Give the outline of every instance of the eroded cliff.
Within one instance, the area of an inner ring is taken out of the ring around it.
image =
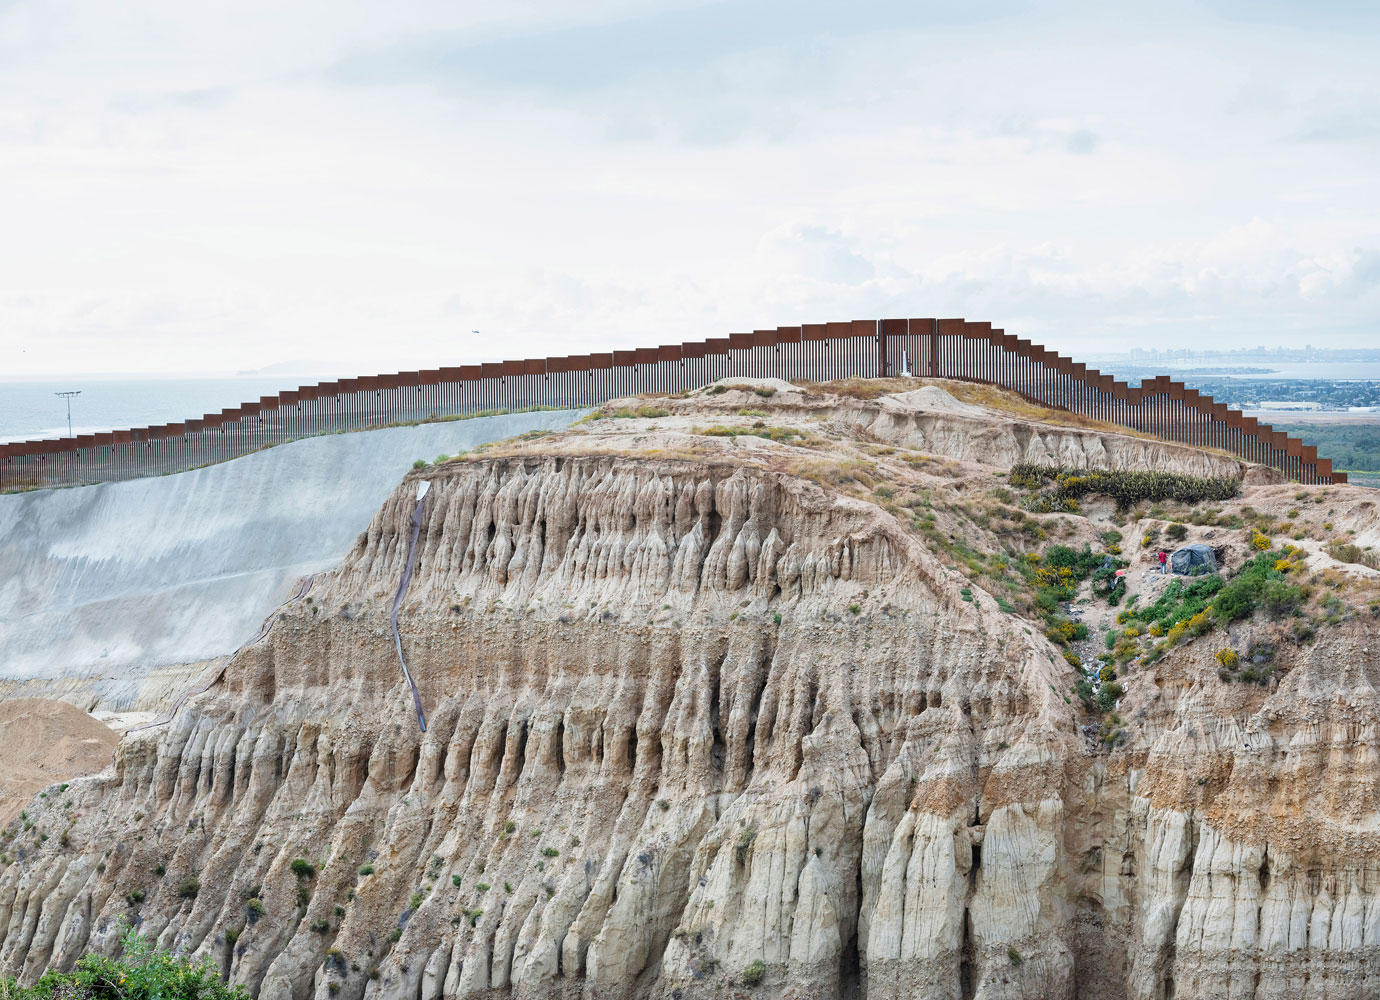
[[[979,420],[912,399],[861,402],[765,389],[688,400],[636,401],[570,433],[518,442],[413,474],[392,494],[339,568],[323,575],[167,725],[125,737],[113,768],[38,801],[8,835],[0,886],[0,964],[26,977],[117,946],[121,920],[138,921],[166,947],[207,954],[261,997],[654,996],[1082,997],[1373,996],[1380,967],[1374,724],[1377,665],[1362,616],[1350,616],[1284,653],[1268,686],[1222,683],[1207,642],[1188,642],[1126,680],[1124,745],[1091,738],[1066,657],[974,569],[964,552],[1036,550],[1046,536],[1092,541],[1105,525],[1065,514],[1030,520],[972,502],[1001,487],[1000,466],[945,455],[935,421]],[[402,645],[430,723],[420,732],[388,628],[420,480],[430,482],[401,621]],[[1131,451],[1146,462],[1158,454],[1139,439],[1029,422],[1003,436]],[[1220,455],[1186,460],[1168,451],[1163,466],[1220,472]],[[1359,525],[1372,516],[1351,488],[1331,488]]]

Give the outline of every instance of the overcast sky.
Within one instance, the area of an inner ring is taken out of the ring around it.
[[[300,359],[342,360],[367,370],[669,343],[782,324],[879,316],[968,316],[1076,354],[1144,346],[1380,344],[1380,4],[1225,0],[1127,5],[776,0],[732,2],[329,0],[0,0],[0,375],[71,371],[234,371]]]

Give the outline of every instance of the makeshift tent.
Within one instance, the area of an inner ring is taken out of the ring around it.
[[[1218,572],[1217,562],[1213,549],[1206,544],[1191,544],[1176,550],[1169,556],[1170,572],[1180,575],[1199,575],[1214,574]]]

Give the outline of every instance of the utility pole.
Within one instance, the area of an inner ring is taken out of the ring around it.
[[[69,438],[72,438],[71,403],[72,398],[80,394],[81,390],[71,391],[55,392],[54,394],[65,399],[67,407],[67,418],[69,433]],[[75,473],[76,451],[73,449],[69,463],[69,471],[74,482],[75,480]]]

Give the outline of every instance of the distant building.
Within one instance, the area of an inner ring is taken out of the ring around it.
[[[1258,404],[1260,409],[1273,410],[1320,410],[1324,408],[1320,402],[1298,401],[1263,401]]]

